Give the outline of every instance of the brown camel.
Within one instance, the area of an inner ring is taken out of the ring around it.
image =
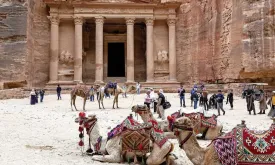
[[[174,124],[174,128],[173,131],[176,136],[177,136],[180,148],[184,150],[187,156],[194,165],[222,165],[221,161],[217,152],[214,145],[215,141],[211,143],[208,147],[204,148],[200,147],[200,146],[195,136],[193,129],[194,127],[191,120],[189,118],[185,117],[180,117],[182,118],[178,118]],[[226,161],[230,159],[230,160],[237,161],[240,157],[241,155],[245,155],[249,159],[253,158],[254,154],[241,153],[237,153],[240,151],[234,151],[234,149],[230,150],[231,152],[235,152],[238,154],[233,154],[233,156],[228,153],[228,146],[229,145],[225,144],[224,145],[220,145],[219,150],[223,152],[227,151],[226,156],[230,155],[230,157],[226,157]],[[260,157],[258,162],[254,161],[245,164],[249,165],[250,164],[256,165],[254,164],[266,164],[261,162],[262,157],[266,157],[268,155],[262,154]],[[267,164],[271,164],[273,160],[264,159],[264,161]],[[244,122],[241,124],[234,128],[246,127],[244,123]],[[242,147],[243,144],[234,143],[237,145],[236,148]],[[273,124],[270,128],[274,130],[275,124],[274,122]],[[217,139],[223,139],[227,137],[225,137],[221,137]],[[265,136],[265,133],[263,133],[263,134],[259,136]],[[236,140],[236,136],[232,138]]]
[[[83,98],[83,109],[85,112],[85,107],[86,101],[89,96],[89,93],[90,89],[85,85],[81,85],[79,84],[77,85],[72,89],[71,94],[71,109],[73,110],[72,104],[73,104],[76,110],[77,111],[78,111],[75,104],[76,97],[78,96]]]
[[[105,89],[105,88],[107,85],[101,87],[100,85],[96,85],[93,87],[97,90],[100,89],[98,99],[99,109],[101,109],[100,102],[103,108],[104,109],[105,109],[104,106],[103,102],[104,96],[104,92],[106,92],[110,94],[113,94],[114,96],[113,105],[113,109],[115,109],[115,102],[117,107],[118,108],[119,108],[118,105],[118,98],[119,94],[126,93],[124,92],[128,93],[132,93],[136,91],[136,87],[132,85],[128,86],[128,87],[125,92],[124,88],[123,90],[118,84],[116,89],[112,88],[109,88]]]

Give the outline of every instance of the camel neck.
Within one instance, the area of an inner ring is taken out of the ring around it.
[[[99,136],[100,138],[99,127],[98,122],[96,122],[93,128],[93,129],[90,134],[90,138],[93,139],[97,140],[98,138]]]
[[[187,156],[194,165],[201,165],[203,161],[205,154],[205,149],[200,147],[194,134],[186,141],[186,143],[182,146]],[[179,143],[181,143],[180,141]]]
[[[156,120],[151,112],[150,112],[146,114],[142,114],[140,115],[144,123],[145,122],[146,123],[150,120]]]

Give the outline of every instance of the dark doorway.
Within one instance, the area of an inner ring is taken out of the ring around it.
[[[108,77],[125,77],[125,54],[124,43],[108,43]]]

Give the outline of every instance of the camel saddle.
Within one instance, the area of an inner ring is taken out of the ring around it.
[[[244,125],[239,125],[230,132],[214,140],[213,141],[215,149],[219,157],[220,161],[223,165],[275,165],[275,124],[273,123],[270,128],[266,131],[258,131],[250,130]]]
[[[209,117],[210,116],[206,116],[202,113],[198,112],[199,113],[195,113],[183,114],[183,116],[187,117],[192,121],[193,125],[197,120],[198,119],[200,118],[201,120],[200,119],[201,123],[200,124],[201,126],[213,128],[216,127],[217,123],[217,117],[214,113],[213,115]]]
[[[150,152],[150,133],[148,132],[128,130],[127,130],[122,133],[122,152],[141,152],[144,154]]]

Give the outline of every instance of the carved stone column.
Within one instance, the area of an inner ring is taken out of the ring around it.
[[[154,82],[154,63],[153,46],[153,32],[154,18],[146,18],[146,30],[147,28],[146,37],[146,47],[147,57],[146,61],[147,71],[147,82]]]
[[[74,66],[74,81],[77,82],[82,82],[82,52],[83,48],[82,37],[82,32],[83,18],[81,17],[74,17],[75,27],[75,49]]]
[[[53,83],[58,81],[58,71],[59,53],[59,24],[60,20],[59,17],[55,16],[48,16],[48,20],[49,18],[51,22],[51,27],[50,50],[50,62],[49,79],[49,83]]]
[[[96,42],[95,40],[96,46],[96,64],[95,83],[103,83],[103,30],[104,18],[102,17],[97,17],[95,18],[96,28]]]
[[[176,19],[169,19],[168,18],[167,23],[169,27],[169,69],[170,81],[177,81],[176,74],[176,29],[175,25],[176,23]]]
[[[136,19],[132,18],[126,18],[127,30],[127,82],[134,82],[134,20]]]

